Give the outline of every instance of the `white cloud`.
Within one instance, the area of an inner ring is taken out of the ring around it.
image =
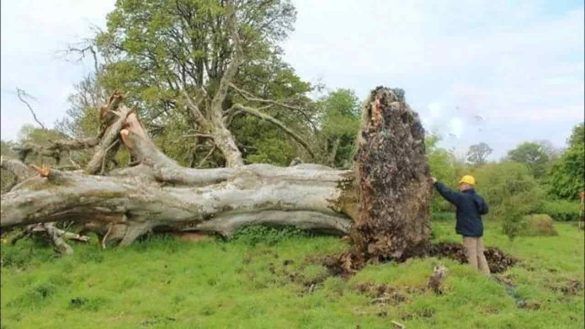
[[[18,86],[37,98],[31,103],[42,122],[50,126],[54,121],[63,117],[68,106],[67,98],[74,84],[91,71],[92,65],[88,63],[77,63],[67,62],[60,53],[69,45],[91,36],[91,25],[104,26],[106,14],[114,8],[114,1],[68,0],[55,0],[49,1],[35,0],[1,1],[1,95],[1,106],[2,110],[1,125],[2,139],[14,139],[22,125],[35,123],[25,106],[18,101],[15,91]]]
[[[449,123],[450,133],[454,135],[455,137],[460,138],[462,135],[464,131],[464,123],[462,119],[456,117],[451,119],[450,118]]]

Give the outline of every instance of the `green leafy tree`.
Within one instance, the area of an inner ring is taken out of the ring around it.
[[[245,136],[262,118],[271,117],[272,129],[281,129],[279,138],[300,141],[299,136],[308,135],[311,131],[304,120],[311,117],[309,99],[303,94],[311,90],[310,85],[301,81],[281,58],[281,51],[278,45],[288,34],[296,17],[296,12],[289,0],[258,1],[164,0],[119,0],[107,20],[107,30],[96,37],[96,45],[105,62],[98,81],[107,92],[119,89],[129,93],[129,101],[138,106],[142,119],[158,144],[181,163],[194,165],[204,159],[218,159],[213,154],[217,149],[229,165],[238,165],[266,146],[264,138],[249,138]],[[265,139],[274,138],[275,132],[270,131]],[[251,114],[257,118],[248,119]]]
[[[331,92],[316,103],[319,110],[320,133],[323,145],[323,152],[324,158],[321,162],[334,167],[350,168],[352,162],[352,158],[355,150],[355,144],[356,136],[360,126],[360,107],[359,100],[353,91],[348,89],[339,89]]]
[[[18,157],[28,163],[33,163],[39,165],[49,165],[53,166],[60,165],[62,162],[69,161],[68,154],[62,154],[56,153],[49,155],[43,155],[33,154],[36,152],[29,151],[31,147],[46,147],[51,145],[52,141],[60,140],[67,137],[62,133],[55,129],[48,129],[38,128],[32,125],[28,124],[23,126],[19,132],[17,141],[14,150],[18,151]],[[64,160],[62,156],[68,157]]]
[[[487,144],[482,142],[478,144],[472,145],[470,146],[466,156],[466,161],[473,166],[479,166],[483,165],[487,163],[487,157],[491,154],[493,150]]]
[[[585,147],[584,124],[582,123],[574,127],[571,135],[568,140],[568,147],[559,160],[552,168],[549,181],[550,193],[557,197],[567,199],[574,199],[578,197],[579,192],[585,190]]]
[[[513,198],[521,196],[526,201],[521,203],[516,204],[516,208],[522,208],[522,212],[526,214],[533,212],[539,209],[544,199],[544,192],[536,180],[532,175],[530,170],[526,165],[515,162],[504,162],[500,163],[490,163],[476,169],[472,172],[477,182],[477,190],[486,200],[493,211],[489,213],[496,215],[503,213],[497,209],[505,202]]]
[[[425,138],[425,144],[428,162],[432,175],[440,181],[450,185],[456,183],[457,177],[456,161],[454,155],[446,149],[439,147],[440,137],[436,135],[431,135]],[[431,207],[434,213],[435,212],[453,211],[453,207],[445,200],[436,193],[434,192]]]
[[[582,145],[585,141],[585,130],[584,123],[580,123],[573,128],[572,133],[569,138],[568,143],[569,147],[578,145]]]
[[[543,145],[535,142],[526,142],[519,145],[514,149],[508,152],[507,158],[509,160],[525,164],[536,178],[540,178],[546,174],[547,169],[550,159]]]
[[[98,135],[100,129],[99,116],[99,107],[105,103],[105,98],[95,76],[100,72],[96,72],[85,78],[75,86],[75,92],[68,97],[69,108],[66,113],[66,117],[56,123],[56,129],[69,136],[76,138],[81,138],[94,137]]]

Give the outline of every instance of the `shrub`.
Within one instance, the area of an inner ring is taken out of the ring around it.
[[[557,221],[568,221],[579,220],[581,213],[580,215],[579,203],[565,200],[556,200],[552,201],[545,201],[540,208],[538,212],[548,215]]]
[[[506,200],[499,208],[500,215],[502,219],[502,230],[505,235],[512,241],[526,229],[526,223],[523,217],[523,213],[520,208],[515,207],[516,203],[510,200]]]
[[[515,162],[504,162],[500,163],[491,163],[480,167],[472,172],[478,183],[477,189],[479,194],[484,197],[490,208],[489,216],[493,218],[502,219],[502,231],[511,240],[523,232],[527,224],[523,217],[526,215],[537,212],[542,206],[545,196],[545,191],[540,187],[535,179],[526,165]]]
[[[526,223],[525,228],[523,235],[532,236],[554,236],[559,234],[554,227],[553,219],[549,215],[545,214],[534,214],[523,217]]]

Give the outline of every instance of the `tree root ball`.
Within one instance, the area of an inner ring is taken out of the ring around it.
[[[360,215],[352,231],[351,236],[356,248],[354,252],[364,256],[353,256],[354,259],[371,260],[369,259],[402,261],[410,257],[424,254],[430,240],[430,204],[432,189],[429,167],[425,153],[424,130],[417,114],[405,102],[402,89],[393,89],[378,87],[371,94],[363,109],[363,125],[358,141],[358,150],[355,157],[356,162],[357,178],[360,194]]]

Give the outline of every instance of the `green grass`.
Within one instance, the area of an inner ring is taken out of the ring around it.
[[[1,328],[349,328],[391,328],[391,320],[405,324],[409,328],[583,328],[584,297],[582,288],[575,294],[562,292],[572,279],[584,284],[584,233],[569,224],[555,224],[560,235],[549,237],[520,237],[511,243],[501,232],[497,223],[486,223],[486,245],[497,246],[522,260],[521,264],[510,269],[503,275],[517,286],[513,292],[507,292],[504,285],[453,261],[433,258],[411,260],[405,263],[370,265],[348,280],[328,276],[325,268],[314,261],[317,257],[342,251],[348,246],[336,237],[312,237],[292,232],[278,233],[265,230],[251,230],[228,242],[213,239],[195,243],[181,241],[166,237],[157,237],[123,249],[100,250],[97,245],[74,245],[76,253],[73,257],[56,258],[50,249],[32,241],[21,241],[15,246],[2,245],[1,292]],[[382,304],[372,303],[372,296],[358,291],[357,286],[365,283],[387,284],[395,287],[406,299],[401,302]],[[449,269],[444,295],[436,295],[424,289],[429,274],[437,263],[444,263]],[[450,222],[443,221],[433,224],[435,240],[459,241]],[[519,308],[516,302],[519,298],[533,307]],[[260,234],[266,235],[268,243],[261,242]]]

